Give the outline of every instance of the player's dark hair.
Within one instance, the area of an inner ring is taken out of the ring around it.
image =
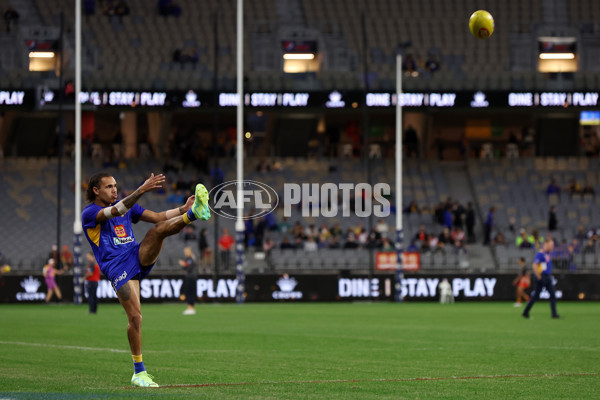
[[[87,199],[90,203],[94,201],[96,197],[96,195],[93,190],[94,187],[100,188],[100,183],[103,178],[113,176],[105,172],[100,172],[90,177],[86,191],[86,195]]]

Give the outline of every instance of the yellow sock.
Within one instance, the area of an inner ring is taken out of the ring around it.
[[[142,362],[142,356],[141,354],[139,355],[132,355],[133,361],[136,363]]]
[[[190,224],[192,222],[186,212],[182,217],[183,217],[183,221],[187,224]]]

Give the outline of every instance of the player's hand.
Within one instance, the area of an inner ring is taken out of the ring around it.
[[[187,199],[187,200],[184,206],[184,212],[187,212],[190,208],[191,210],[192,205],[193,205],[195,200],[195,196],[193,195]]]
[[[161,188],[166,179],[164,175],[162,174],[155,175],[152,173],[150,177],[139,187],[139,190],[143,193],[147,192]]]

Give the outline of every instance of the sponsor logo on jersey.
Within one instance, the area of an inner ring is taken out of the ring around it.
[[[114,231],[117,236],[117,237],[122,238],[127,236],[127,233],[123,225],[121,224],[122,225],[118,225],[114,226]]]

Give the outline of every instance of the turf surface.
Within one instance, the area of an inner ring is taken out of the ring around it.
[[[143,355],[147,369],[163,387],[155,389],[128,388],[133,369],[125,332],[126,316],[118,304],[100,304],[97,316],[88,315],[86,306],[60,305],[0,305],[0,399],[90,399],[147,398],[182,399],[195,398],[218,399],[429,399],[433,398],[450,399],[579,399],[600,397],[600,308],[598,303],[558,303],[562,319],[552,320],[547,302],[541,302],[533,308],[531,320],[525,320],[511,303],[458,303],[450,306],[428,303],[376,303],[197,305],[197,315],[184,317],[182,304],[143,305]]]

